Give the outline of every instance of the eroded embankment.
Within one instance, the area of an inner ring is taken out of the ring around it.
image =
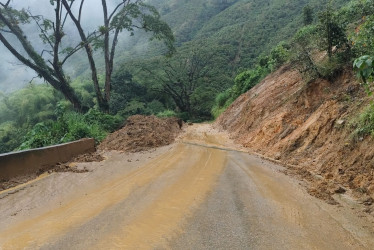
[[[370,136],[356,140],[352,139],[352,129],[349,124],[362,110],[368,103],[369,99],[362,89],[350,70],[346,70],[332,82],[320,79],[310,83],[306,84],[298,72],[289,66],[285,66],[269,76],[254,88],[237,99],[219,118],[216,124],[220,127],[229,131],[234,139],[239,143],[253,151],[287,164],[290,168],[312,184],[309,189],[310,193],[333,202],[331,195],[335,193],[341,193],[351,191],[365,202],[370,205],[374,196],[374,147],[372,147],[374,141]],[[368,208],[368,212],[373,212],[373,209]]]

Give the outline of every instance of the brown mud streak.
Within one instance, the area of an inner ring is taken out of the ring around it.
[[[219,176],[226,165],[227,153],[221,150],[201,147],[193,147],[193,151],[189,153],[199,154],[199,160],[192,165],[188,160],[190,155],[186,154],[181,162],[187,169],[185,173],[176,180],[174,184],[166,188],[155,202],[144,210],[128,225],[124,225],[122,229],[106,236],[96,247],[109,249],[113,248],[130,249],[143,249],[168,248],[168,242],[182,232],[183,225],[188,217],[192,214],[193,210],[201,204],[212,189]],[[190,148],[192,146],[183,146]]]
[[[37,248],[49,241],[67,232],[71,229],[82,225],[108,208],[126,199],[136,187],[143,186],[151,182],[170,169],[173,168],[176,163],[180,161],[185,152],[185,148],[178,144],[175,149],[161,156],[138,170],[136,170],[125,176],[111,182],[106,185],[99,188],[85,197],[81,197],[38,217],[20,223],[4,231],[0,232],[0,245],[2,250],[11,249]]]

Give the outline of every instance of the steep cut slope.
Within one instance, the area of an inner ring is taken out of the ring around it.
[[[236,141],[251,150],[284,163],[311,182],[309,191],[315,195],[332,201],[331,194],[336,193],[341,193],[352,190],[354,194],[366,199],[368,203],[372,203],[370,196],[374,197],[374,183],[373,179],[374,167],[374,148],[372,147],[374,140],[370,137],[354,140],[352,136],[352,128],[348,125],[368,103],[369,99],[361,88],[349,69],[345,70],[334,82],[319,79],[306,85],[298,72],[289,66],[285,66],[269,76],[251,90],[238,98],[217,120],[217,124],[222,128],[228,130]]]

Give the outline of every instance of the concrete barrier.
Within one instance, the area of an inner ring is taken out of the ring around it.
[[[84,139],[77,141],[58,145],[35,149],[9,153],[4,154],[0,154],[0,180],[9,180],[18,177],[34,174],[41,170],[47,170],[60,162],[66,162],[79,155],[96,151],[95,150],[95,143],[94,139]]]

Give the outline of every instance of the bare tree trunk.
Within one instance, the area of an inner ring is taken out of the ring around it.
[[[81,21],[79,17],[78,20],[73,13],[67,1],[68,0],[62,0],[62,4],[63,4],[70,17],[74,23],[78,31],[86,52],[90,67],[91,71],[91,76],[94,86],[95,91],[99,106],[103,111],[107,111],[109,110],[109,106],[108,102],[104,99],[100,88],[99,83],[96,65],[94,60],[91,46],[83,29],[81,25]]]
[[[0,40],[9,51],[21,62],[32,69],[39,74],[39,76],[43,78],[52,85],[52,87],[61,92],[67,100],[71,102],[75,110],[82,111],[82,108],[80,100],[77,97],[74,91],[66,80],[64,76],[61,68],[56,68],[59,70],[58,72],[54,69],[50,68],[45,62],[43,58],[36,52],[30,43],[25,36],[15,20],[8,20],[4,15],[3,10],[0,9],[0,19],[9,29],[17,38],[20,42],[25,51],[30,58],[28,59],[19,53],[0,32]]]

